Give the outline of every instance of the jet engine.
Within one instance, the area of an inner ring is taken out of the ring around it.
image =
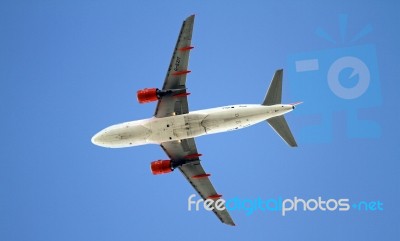
[[[138,102],[141,104],[148,103],[159,100],[160,99],[159,90],[156,88],[144,88],[146,89],[138,90],[137,92],[137,96]]]
[[[151,162],[151,170],[153,175],[165,174],[171,172],[173,169],[171,164],[171,160],[159,160],[157,161]]]
[[[137,93],[137,98],[139,103],[141,104],[153,102],[158,100],[162,98],[162,97],[169,96],[180,97],[189,95],[191,93],[186,93],[186,89],[173,89],[161,90],[157,88],[144,88],[146,89],[138,90]]]

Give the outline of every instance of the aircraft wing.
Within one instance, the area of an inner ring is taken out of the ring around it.
[[[164,117],[188,113],[188,108],[186,86],[186,76],[190,71],[186,68],[188,68],[189,57],[190,51],[193,47],[191,45],[192,34],[195,15],[191,15],[183,23],[177,41],[169,66],[162,90],[178,89],[182,89],[178,95],[163,96],[158,102],[154,117]]]
[[[189,55],[192,48],[191,43],[194,20],[195,16],[193,14],[183,22],[172,57],[162,89],[167,90],[175,89],[182,90],[176,95],[172,95],[163,96],[158,102],[154,116],[159,118],[168,116],[185,114],[189,112],[186,88],[186,75],[190,72],[188,69]],[[187,163],[177,167],[193,187],[203,199],[212,198],[215,202],[220,198],[206,173],[201,165],[194,139],[191,138],[178,141],[174,141],[161,143],[162,148],[172,161],[184,161]],[[222,222],[231,225],[235,225],[227,210],[220,211],[214,208],[213,211]]]
[[[220,198],[212,184],[209,178],[209,174],[205,172],[200,162],[199,155],[193,138],[177,141],[165,142],[161,144],[161,146],[171,160],[183,160],[187,159],[189,162],[179,167],[179,169],[188,181],[198,193],[204,200],[210,198],[216,201]],[[230,215],[226,209],[222,211],[217,210],[214,206],[213,211],[216,215],[223,223],[234,226],[235,225]]]

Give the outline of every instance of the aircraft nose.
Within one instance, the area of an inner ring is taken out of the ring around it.
[[[113,148],[124,147],[135,145],[146,142],[146,139],[150,132],[147,128],[139,125],[135,126],[131,126],[124,124],[120,125],[117,125],[106,128],[96,134],[92,137],[91,142],[95,145],[103,147]]]
[[[110,144],[112,144],[112,142],[118,139],[116,134],[115,134],[113,130],[110,130],[106,128],[106,129],[103,130],[97,133],[92,137],[91,142],[95,145],[103,147],[110,147]]]
[[[96,133],[91,139],[91,142],[95,145],[101,146],[101,143],[104,142],[104,137],[102,132],[100,132]]]

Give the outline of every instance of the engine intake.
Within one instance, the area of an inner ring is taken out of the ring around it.
[[[156,88],[145,88],[145,89],[137,91],[137,96],[138,102],[141,104],[148,103],[159,100],[160,99],[160,95],[158,93],[159,90]]]
[[[157,161],[151,162],[151,170],[153,175],[165,174],[171,172],[173,169],[171,164],[171,160],[159,160]]]

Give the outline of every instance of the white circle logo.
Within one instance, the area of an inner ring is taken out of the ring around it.
[[[328,76],[327,77],[329,86],[333,93],[339,97],[345,99],[354,99],[360,97],[368,89],[370,81],[370,73],[368,68],[364,62],[358,58],[354,57],[347,56],[338,59],[332,64],[328,72]],[[352,68],[353,71],[349,78],[351,78],[356,75],[359,75],[358,79],[358,83],[353,87],[349,88],[345,87],[340,83],[339,79],[339,75],[341,71],[346,68]]]

